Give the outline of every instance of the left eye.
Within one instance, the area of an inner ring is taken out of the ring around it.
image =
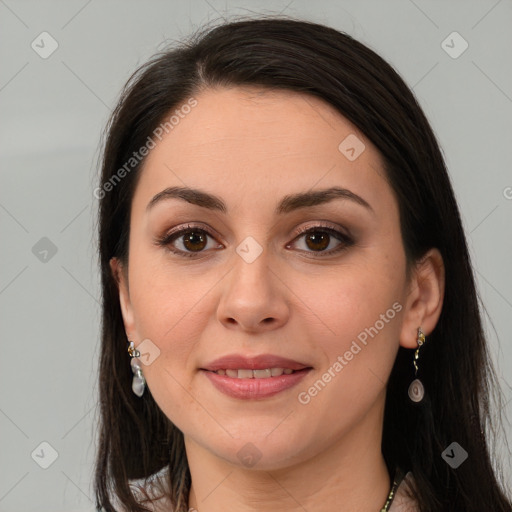
[[[314,227],[302,232],[295,240],[303,239],[303,248],[299,249],[309,252],[327,254],[335,253],[352,244],[352,241],[347,236],[340,232],[331,228],[323,227]],[[326,250],[335,239],[339,243],[333,248]]]

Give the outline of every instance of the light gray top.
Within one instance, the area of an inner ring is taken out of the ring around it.
[[[408,497],[407,493],[414,484],[414,479],[412,472],[408,472],[404,477],[398,488],[394,499],[388,512],[419,512],[416,501]],[[168,468],[164,467],[159,472],[152,475],[147,479],[146,489],[149,494],[156,497],[162,494],[161,488],[165,488],[165,477]],[[143,503],[153,512],[172,512],[172,508],[166,494],[159,499],[154,500],[151,504],[147,502]],[[139,480],[131,480],[130,485],[133,493],[137,500],[145,497],[139,489],[144,484],[144,479]]]
[[[416,501],[410,498],[408,498],[407,493],[412,487],[414,483],[414,478],[412,472],[408,472],[404,477],[397,490],[397,492],[389,510],[389,512],[418,512],[418,507]]]

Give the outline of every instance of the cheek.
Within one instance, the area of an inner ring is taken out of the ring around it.
[[[141,339],[150,339],[160,350],[159,363],[144,369],[150,382],[151,377],[166,368],[175,375],[184,377],[192,368],[191,357],[209,319],[209,315],[206,310],[208,292],[219,278],[196,275],[194,271],[187,268],[180,268],[167,262],[157,254],[157,258],[142,251],[134,251],[133,256],[132,273],[130,277],[130,295],[134,310],[137,333]],[[184,378],[179,381],[185,383]]]
[[[360,408],[365,408],[365,400],[372,401],[384,387],[393,364],[398,345],[403,305],[400,301],[403,283],[399,263],[389,264],[395,259],[383,252],[377,257],[338,267],[320,278],[310,279],[297,286],[297,293],[315,313],[314,320],[318,335],[311,331],[313,321],[304,326],[309,332],[308,338],[312,344],[310,349],[321,353],[321,364],[318,372],[321,379],[330,390],[317,402],[317,406],[336,397],[337,403],[351,404],[357,395]],[[318,389],[324,385],[319,383]]]
[[[313,278],[298,280],[294,280],[294,291],[312,311],[316,317],[315,324],[321,326],[328,342],[327,347],[336,347],[344,342],[353,339],[377,322],[377,328],[388,333],[392,324],[398,324],[387,320],[395,320],[398,307],[392,308],[393,304],[401,298],[402,281],[398,272],[398,265],[391,266],[386,264],[384,259],[377,263],[365,264],[351,264],[340,266]],[[382,315],[384,315],[385,329],[380,321]],[[398,332],[397,328],[392,330]]]
[[[134,309],[137,331],[140,339],[150,339],[157,348],[159,356],[148,366],[143,367],[144,376],[153,397],[167,417],[176,424],[182,427],[183,418],[200,417],[204,414],[199,402],[194,399],[195,394],[191,386],[191,379],[196,369],[197,351],[210,315],[205,309],[207,305],[207,293],[215,283],[207,278],[192,277],[188,271],[177,272],[169,265],[149,265],[145,263],[134,267],[131,296]]]

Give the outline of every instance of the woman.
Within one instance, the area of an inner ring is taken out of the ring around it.
[[[292,19],[268,17],[224,24],[152,59],[132,76],[111,118],[104,150],[101,183],[94,195],[100,199],[99,233],[103,291],[103,322],[100,376],[101,418],[96,475],[97,505],[105,510],[246,510],[373,511],[511,511],[487,447],[489,385],[493,382],[467,247],[451,184],[435,136],[414,97],[397,73],[372,51],[349,36],[322,25]]]

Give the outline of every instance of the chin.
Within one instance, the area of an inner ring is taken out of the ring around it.
[[[222,459],[234,466],[241,469],[248,469],[265,471],[283,469],[299,462],[300,458],[298,454],[305,452],[306,447],[290,441],[290,437],[277,436],[273,439],[269,436],[263,434],[259,436],[251,436],[245,435],[234,439],[224,440],[221,446],[218,445],[214,446],[210,444],[210,448],[206,447],[213,455]],[[304,443],[303,437],[301,442]]]

